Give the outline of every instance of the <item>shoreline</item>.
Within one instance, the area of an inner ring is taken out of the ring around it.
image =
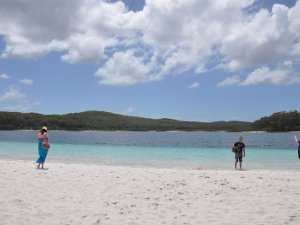
[[[213,164],[209,165],[202,162],[200,160],[198,164],[187,165],[181,164],[174,165],[174,164],[167,164],[141,163],[140,164],[136,163],[135,164],[115,162],[91,161],[75,159],[62,160],[58,158],[50,158],[45,161],[45,166],[53,164],[55,165],[58,164],[75,165],[79,166],[82,165],[87,166],[106,167],[136,169],[150,169],[167,170],[190,171],[246,171],[257,172],[261,171],[270,172],[300,172],[298,166],[280,167],[274,167],[262,166],[254,165],[250,162],[244,162],[242,170],[239,169],[239,165],[237,165],[237,169],[234,169],[234,160],[229,161],[231,162],[226,162],[226,167],[221,163]],[[34,158],[23,159],[9,158],[10,157],[2,158],[0,156],[0,161],[6,162],[10,162],[31,163],[35,165],[35,162],[38,156],[34,155]]]
[[[237,131],[227,130],[179,130],[181,129],[175,130],[177,129],[173,130],[172,129],[168,130],[150,130],[152,129],[146,130],[117,130],[119,129],[113,130],[84,130],[86,129],[78,130],[77,130],[57,129],[49,130],[51,132],[100,132],[134,132],[138,133],[147,132],[159,132],[163,133],[168,132],[174,133],[179,132],[185,132],[189,133],[198,132],[209,132],[228,133],[271,133],[269,134],[278,133],[300,133],[300,131],[292,131],[294,130],[286,131],[276,131],[256,130],[241,130]],[[40,130],[38,129],[20,129],[6,130],[0,129],[0,131],[4,131],[5,132],[10,131],[15,132],[13,131],[32,132],[37,132]]]
[[[213,168],[209,167],[201,167],[201,165],[194,167],[180,167],[160,166],[138,165],[127,165],[98,163],[93,161],[89,162],[83,161],[64,161],[49,159],[47,159],[45,163],[45,168],[49,165],[58,165],[56,164],[79,166],[81,165],[86,166],[107,167],[116,168],[139,169],[167,170],[184,171],[217,171],[215,172],[222,171],[251,172],[268,172],[272,173],[281,172],[293,172],[300,173],[299,169],[286,169],[278,168],[274,169],[266,168],[254,168],[248,167],[240,169],[234,169],[234,160],[226,168],[220,167]],[[35,164],[36,159],[16,159],[4,158],[0,158],[0,162],[8,162],[15,163],[13,162],[25,163],[29,163],[33,164],[33,169]]]
[[[48,170],[35,170],[35,162],[25,161],[8,161],[0,160],[0,220],[2,225],[15,224],[109,224],[129,225],[140,224],[172,224],[177,225],[188,224],[195,225],[204,224],[208,225],[227,224],[270,224],[274,225],[289,224],[300,224],[300,204],[298,200],[300,196],[300,171],[284,171],[250,170],[246,171],[224,170],[195,170],[123,167],[77,164],[55,163],[47,163]]]

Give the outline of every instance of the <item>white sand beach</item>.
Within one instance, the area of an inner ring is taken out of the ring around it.
[[[239,224],[273,225],[294,224],[300,224],[300,171],[262,171],[208,170],[193,170],[142,168],[112,167],[95,165],[47,163],[49,170],[36,170],[34,162],[22,161],[6,161],[0,160],[0,225],[25,224],[53,225],[64,224],[110,224],[130,225],[139,224],[143,225],[170,224],[174,225],[193,224],[197,225],[226,224],[230,225]]]

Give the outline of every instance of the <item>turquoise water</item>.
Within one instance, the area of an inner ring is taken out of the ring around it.
[[[159,147],[131,146],[78,144],[52,143],[47,162],[81,163],[120,166],[143,167],[175,168],[222,169],[229,169],[233,168],[234,160],[234,155],[229,148],[213,148],[203,147],[199,148],[191,147],[186,148],[182,147]],[[254,148],[247,148],[244,166],[245,170],[259,169],[282,170],[300,170],[300,160],[298,159],[296,149],[276,149]],[[37,144],[32,142],[22,142],[0,141],[0,159],[9,160],[28,160],[33,161],[37,159]]]
[[[66,131],[50,131],[49,134],[52,143],[59,144],[76,144],[80,145],[84,144],[91,145],[128,146],[156,147],[193,148],[227,148],[238,139],[239,136],[243,136],[246,144],[247,148],[262,149],[295,149],[295,145],[293,142],[293,137],[294,133],[275,133],[253,132],[243,132],[239,133],[233,132],[132,132],[120,131],[115,132],[93,131],[78,132]],[[36,137],[37,131],[0,131],[0,141],[21,142],[31,143],[36,141]],[[295,133],[300,137],[300,132]]]

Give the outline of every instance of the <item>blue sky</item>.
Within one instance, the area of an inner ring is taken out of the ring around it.
[[[78,0],[71,1],[63,0],[41,1],[36,0],[10,1],[0,0],[0,111],[36,112],[46,114],[61,114],[91,110],[97,110],[151,118],[170,118],[193,121],[239,120],[252,121],[279,111],[300,110],[299,97],[300,77],[300,1],[218,0],[214,1],[204,0],[173,0],[147,1],[129,0],[124,1]]]

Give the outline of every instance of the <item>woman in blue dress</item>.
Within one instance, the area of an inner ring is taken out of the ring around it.
[[[50,148],[45,148],[47,147],[43,146],[43,143],[48,143],[49,139],[47,131],[47,127],[44,126],[38,134],[38,151],[39,157],[36,162],[37,164],[38,162],[37,169],[45,169],[44,166],[45,161],[48,153],[48,149]]]

